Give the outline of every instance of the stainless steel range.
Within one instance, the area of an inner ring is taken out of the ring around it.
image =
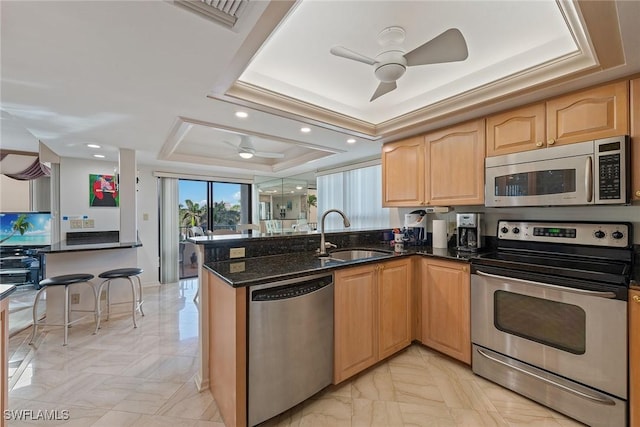
[[[627,356],[627,298],[633,258],[631,223],[597,223],[530,221],[498,221],[498,250],[472,259],[471,297],[472,339],[473,345],[472,366],[475,373],[591,426],[625,426],[627,422],[628,365]]]

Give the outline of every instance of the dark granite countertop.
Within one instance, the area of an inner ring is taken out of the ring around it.
[[[130,248],[141,247],[142,245],[141,241],[133,242],[103,242],[92,240],[92,243],[86,242],[75,242],[70,245],[67,241],[63,241],[38,249],[38,252],[46,254],[51,253],[71,252],[80,251],[91,251],[115,249]]]
[[[0,301],[3,300],[16,290],[16,286],[14,285],[0,285]]]
[[[430,256],[464,262],[469,262],[473,255],[469,253],[459,253],[453,249],[442,249],[420,246],[411,246],[401,253],[393,252],[393,248],[388,245],[367,245],[354,248],[340,248],[344,249],[371,249],[388,251],[390,253],[382,257],[362,259],[351,261],[339,261],[318,257],[315,252],[297,252],[248,258],[241,258],[230,260],[205,263],[204,267],[223,279],[233,287],[242,287],[255,285],[318,273],[331,272],[337,269],[378,262],[414,255]]]

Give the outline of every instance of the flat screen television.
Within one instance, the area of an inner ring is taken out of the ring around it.
[[[47,212],[0,212],[0,246],[27,246],[32,247],[51,245],[51,214]],[[22,235],[15,225],[22,218],[23,225],[24,233]]]

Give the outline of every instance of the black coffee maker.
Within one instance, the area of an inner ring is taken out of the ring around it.
[[[478,213],[460,213],[456,215],[457,235],[457,244],[456,249],[463,251],[476,251],[482,247],[481,224],[481,219],[482,215]]]

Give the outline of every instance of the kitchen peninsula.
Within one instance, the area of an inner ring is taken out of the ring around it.
[[[247,373],[251,352],[247,352],[250,323],[249,314],[250,296],[256,287],[264,284],[291,280],[300,281],[323,274],[333,275],[335,284],[333,318],[335,330],[332,383],[337,384],[408,346],[414,340],[424,341],[423,337],[431,337],[435,348],[469,364],[470,340],[468,328],[459,328],[458,324],[469,325],[468,294],[469,280],[468,255],[459,255],[453,250],[414,246],[400,253],[393,252],[388,243],[382,243],[382,230],[326,233],[326,238],[341,249],[355,249],[378,254],[371,257],[343,261],[330,258],[319,258],[316,253],[321,235],[302,233],[269,237],[259,236],[233,236],[229,239],[191,238],[198,246],[200,268],[200,372],[197,381],[200,389],[210,388],[227,426],[243,426],[251,424],[247,416],[251,379]],[[421,321],[421,298],[424,274],[429,274],[436,282],[440,271],[452,272],[446,279],[456,278],[448,285],[457,298],[450,306],[455,314],[453,318],[443,318],[446,342],[424,330]]]
[[[87,233],[67,233],[67,239],[53,244],[39,250],[43,255],[45,266],[45,277],[51,277],[61,275],[83,273],[93,274],[97,278],[100,273],[112,269],[137,266],[137,249],[143,245],[140,241],[130,242],[118,242],[118,232],[89,232]],[[63,315],[63,289],[54,288],[47,290],[47,316],[52,323],[59,323]],[[80,287],[76,289],[79,294],[79,302],[72,309],[90,310],[94,308],[95,298],[88,287]],[[125,302],[130,296],[130,291],[121,287],[113,287],[112,296],[116,302],[120,296],[120,289]]]

